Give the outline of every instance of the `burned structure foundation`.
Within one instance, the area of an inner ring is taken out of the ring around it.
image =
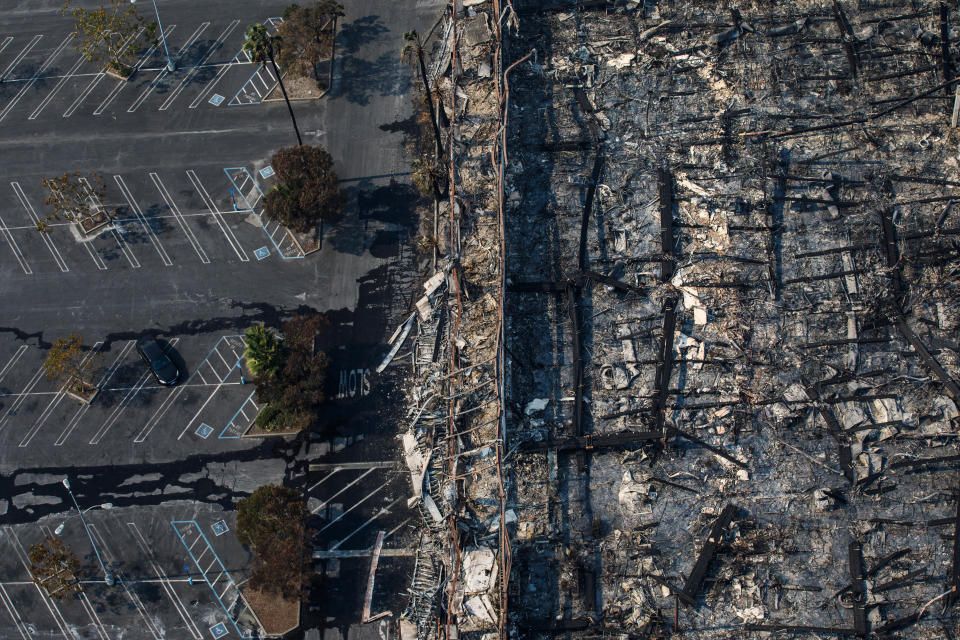
[[[449,191],[436,207],[441,238],[436,268],[424,269],[425,297],[407,326],[414,337],[411,426],[403,445],[425,531],[417,564],[433,578],[414,577],[406,623],[409,637],[499,634],[527,638],[621,635],[643,638],[818,637],[957,638],[960,577],[960,452],[957,448],[960,278],[960,174],[956,122],[958,11],[950,2],[752,2],[704,3],[466,1],[438,29],[433,78],[448,124]]]

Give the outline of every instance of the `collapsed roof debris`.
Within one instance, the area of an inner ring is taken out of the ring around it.
[[[950,122],[956,88],[956,7],[952,4],[824,1],[696,3],[471,0],[455,7],[437,33],[432,67],[449,140],[449,201],[437,203],[440,255],[397,338],[409,331],[414,341],[408,420],[400,454],[408,463],[424,531],[403,628],[407,638],[600,636],[777,637],[778,630],[805,637],[956,638],[960,565],[960,453],[957,449],[960,284],[959,139]]]

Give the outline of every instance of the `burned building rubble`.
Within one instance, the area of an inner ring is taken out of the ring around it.
[[[426,261],[420,301],[395,338],[412,340],[407,433],[398,449],[409,469],[424,532],[402,627],[407,637],[742,637],[957,638],[960,577],[960,487],[958,483],[960,210],[960,136],[956,127],[958,6],[939,2],[788,2],[667,3],[619,1],[468,0],[453,7],[432,39],[434,80],[448,141],[449,195],[436,204],[437,261]]]

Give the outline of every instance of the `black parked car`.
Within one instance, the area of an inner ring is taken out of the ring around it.
[[[167,386],[175,386],[180,378],[180,372],[177,366],[167,354],[164,348],[156,339],[146,336],[137,341],[136,348],[140,356],[149,367],[156,380],[161,384]]]

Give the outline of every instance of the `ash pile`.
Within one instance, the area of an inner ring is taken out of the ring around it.
[[[506,502],[517,521],[510,525],[509,631],[519,638],[578,637],[712,638],[787,637],[957,638],[960,549],[957,430],[958,366],[960,183],[955,105],[960,19],[955,3],[807,2],[514,2],[519,28],[504,37],[506,65],[530,55],[510,72],[504,193]]]

